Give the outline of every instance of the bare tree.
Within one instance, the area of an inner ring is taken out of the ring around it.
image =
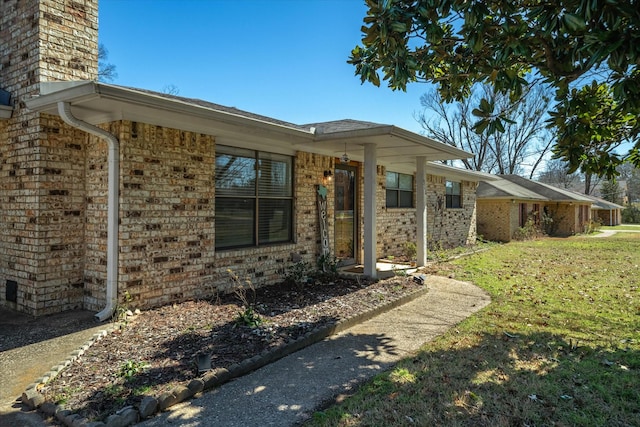
[[[567,161],[559,158],[553,158],[546,161],[544,170],[539,173],[537,180],[557,187],[570,189],[577,191],[582,185],[582,192],[587,195],[592,194],[600,183],[602,178],[596,176],[592,173],[580,171],[573,172],[569,172],[570,166]]]
[[[474,88],[472,95],[461,102],[445,103],[435,90],[425,93],[420,99],[423,111],[415,117],[424,130],[424,134],[439,141],[473,153],[475,158],[462,160],[466,169],[503,174],[527,174],[531,179],[551,148],[553,140],[545,122],[552,100],[547,88],[538,84],[533,86],[530,92],[514,103],[506,96],[494,93],[491,87],[479,85]],[[487,128],[479,132],[473,127],[478,120],[474,113],[482,99],[488,99],[509,121],[505,121],[504,132],[489,132]]]
[[[98,49],[98,81],[103,82],[110,82],[114,80],[118,77],[116,70],[116,66],[112,64],[105,62],[108,57],[108,51],[103,44],[99,44]]]
[[[178,95],[180,91],[178,87],[176,85],[172,84],[168,84],[163,87],[162,92],[163,93],[165,94],[177,96]]]
[[[537,180],[541,182],[556,186],[561,188],[565,188],[569,189],[575,187],[582,181],[578,173],[569,173],[569,166],[567,162],[561,159],[550,159],[545,164],[545,168],[539,175]]]

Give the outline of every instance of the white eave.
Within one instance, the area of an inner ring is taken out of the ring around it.
[[[264,148],[277,146],[335,157],[340,157],[345,151],[345,143],[349,159],[364,161],[364,145],[370,143],[377,145],[377,163],[398,170],[415,170],[417,157],[422,157],[429,161],[470,158],[473,154],[394,126],[386,125],[375,125],[371,127],[334,132],[318,133],[311,127],[303,127],[251,114],[236,114],[228,108],[216,109],[214,104],[188,102],[187,98],[178,98],[120,86],[90,81],[50,82],[41,84],[41,95],[25,100],[28,109],[57,116],[57,102],[66,102],[70,104],[74,117],[94,125],[121,120],[127,120],[239,140],[250,140]]]
[[[414,170],[416,165],[415,158],[422,157],[429,161],[463,159],[475,156],[470,153],[392,125],[381,125],[366,128],[324,133],[317,133],[313,141],[300,144],[296,147],[303,151],[309,151],[335,157],[339,157],[346,152],[351,160],[364,161],[364,145],[370,143],[376,144],[377,162],[399,172]]]
[[[57,116],[57,103],[61,101],[71,105],[74,116],[88,123],[95,125],[120,120],[127,120],[218,136],[254,135],[261,138],[290,139],[296,140],[313,137],[311,132],[255,119],[186,102],[124,87],[89,81],[79,82],[50,82],[41,84],[41,95],[25,100],[27,107],[32,110]]]
[[[462,181],[478,182],[483,181],[495,181],[501,179],[495,175],[483,172],[457,168],[439,163],[431,162],[427,165],[427,173],[433,175],[442,176],[450,179],[454,179]]]

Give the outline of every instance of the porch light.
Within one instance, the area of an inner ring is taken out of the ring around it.
[[[323,180],[323,184],[326,185],[332,181],[333,174],[331,170],[325,170],[323,174],[324,176]]]
[[[344,153],[341,157],[340,160],[342,164],[346,164],[349,163],[350,160],[348,155],[347,152],[347,145],[345,141],[345,148]]]

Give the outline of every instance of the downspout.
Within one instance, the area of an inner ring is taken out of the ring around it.
[[[118,223],[119,201],[119,142],[116,136],[102,129],[81,120],[73,116],[70,104],[66,102],[58,102],[58,111],[60,116],[67,124],[108,141],[108,200],[107,213],[108,217],[107,226],[107,274],[106,307],[95,315],[95,319],[100,322],[109,319],[113,314],[116,308],[117,302],[118,268]]]

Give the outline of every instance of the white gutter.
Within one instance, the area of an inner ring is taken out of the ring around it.
[[[117,302],[118,267],[118,223],[119,201],[119,142],[116,136],[102,129],[74,117],[69,103],[60,101],[57,105],[60,117],[69,125],[106,140],[108,144],[108,197],[107,248],[107,276],[106,305],[104,309],[95,315],[96,320],[100,322],[111,318],[116,308]]]

